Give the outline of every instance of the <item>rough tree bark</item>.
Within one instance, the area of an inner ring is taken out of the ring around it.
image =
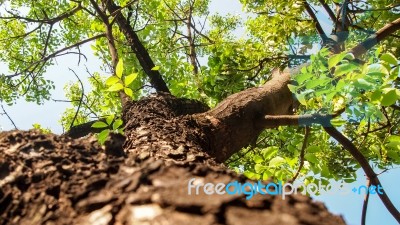
[[[289,74],[276,71],[272,80],[262,87],[249,89],[231,96],[211,110],[199,102],[175,98],[165,91],[134,103],[124,102],[123,116],[126,137],[110,136],[103,150],[92,137],[76,140],[61,136],[40,134],[36,131],[24,132],[15,131],[0,133],[0,148],[2,156],[0,160],[0,224],[190,224],[345,224],[341,218],[331,215],[322,204],[312,202],[310,198],[298,195],[290,196],[284,201],[280,197],[258,195],[248,202],[244,196],[215,195],[209,196],[204,194],[188,196],[188,182],[190,178],[196,178],[202,182],[225,183],[236,180],[243,182],[248,181],[244,177],[231,172],[221,163],[234,153],[254,140],[265,127],[259,126],[265,115],[290,114],[293,102],[292,96],[287,87],[289,80]],[[125,27],[128,40],[133,48],[140,45],[137,39],[129,37],[131,27]],[[78,128],[71,136],[81,136],[91,124],[89,123]],[[116,21],[124,28],[124,18]],[[153,79],[151,83],[158,83],[157,79]],[[111,32],[107,37],[112,38]]]
[[[92,137],[77,139],[49,134],[45,135],[35,131],[9,131],[0,134],[0,148],[1,152],[0,165],[0,224],[255,224],[344,224],[343,218],[329,214],[323,204],[314,202],[308,197],[301,195],[292,195],[283,200],[280,196],[258,195],[247,201],[244,195],[206,195],[200,191],[199,195],[188,195],[188,180],[196,177],[200,182],[225,183],[232,181],[245,182],[249,180],[228,170],[221,162],[242,147],[250,143],[261,130],[257,123],[266,114],[289,113],[293,101],[290,93],[286,86],[289,79],[288,73],[276,72],[274,78],[263,87],[251,89],[233,95],[211,110],[202,104],[193,100],[179,99],[167,93],[160,93],[126,105],[124,109],[124,114],[126,138],[118,135],[111,136],[102,149]]]

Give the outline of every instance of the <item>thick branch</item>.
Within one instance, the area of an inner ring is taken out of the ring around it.
[[[151,69],[155,67],[155,65],[148,52],[131,26],[127,20],[123,15],[119,13],[115,18],[116,23],[121,31],[125,36],[128,43],[132,50],[135,54],[138,60],[144,71],[148,76],[153,87],[159,92],[165,92],[170,93],[168,88],[159,71],[153,70]],[[107,1],[107,6],[108,11],[112,14],[120,9],[120,6],[115,5],[113,1]]]
[[[115,74],[117,64],[119,60],[119,58],[117,48],[115,43],[115,39],[113,35],[112,28],[112,24],[108,21],[108,17],[105,13],[106,9],[102,10],[95,0],[90,0],[97,13],[100,17],[104,25],[105,29],[105,34],[108,41],[108,46],[111,57],[112,63],[112,68]],[[119,91],[119,95],[121,100],[122,105],[125,106],[131,99],[126,94],[124,91]],[[106,2],[103,4],[107,4]]]
[[[367,12],[382,11],[387,11],[391,10],[400,6],[400,4],[394,4],[394,5],[383,8],[366,9],[364,9],[357,7],[357,9],[349,10],[351,13],[363,13]]]
[[[357,160],[368,177],[373,185],[382,187],[382,186],[376,174],[371,167],[368,162],[366,158],[358,150],[351,141],[347,138],[334,127],[331,125],[330,120],[336,116],[341,114],[344,111],[342,110],[332,115],[323,115],[319,114],[305,115],[283,115],[273,116],[269,115],[265,116],[263,121],[262,126],[267,127],[273,127],[291,125],[309,125],[314,123],[323,125],[325,131],[332,137],[338,141],[343,147],[349,151],[353,158]],[[400,214],[394,206],[384,191],[383,194],[378,194],[384,204],[388,210],[394,217],[400,223]]]
[[[108,16],[105,13],[100,7],[95,0],[90,0],[90,1],[96,12],[99,16],[105,27],[105,35],[108,41],[108,45],[110,54],[112,59],[112,66],[114,70],[118,62],[118,56],[114,38],[112,32],[112,26],[109,22],[108,20]]]
[[[303,3],[307,12],[313,20],[314,22],[318,33],[322,39],[323,42],[325,42],[328,38],[318,20],[318,19],[315,14],[311,7],[307,2],[308,1],[304,1]]]
[[[192,4],[189,8],[189,13],[187,20],[187,37],[189,44],[189,56],[190,62],[193,67],[193,71],[194,75],[198,75],[199,71],[199,69],[197,63],[197,58],[195,42],[195,37],[192,33],[191,27],[192,23],[192,9],[193,5]]]
[[[386,38],[393,33],[400,29],[400,18],[399,18],[395,20],[394,21],[387,24],[382,28],[372,35],[367,38],[367,39],[350,50],[351,54],[352,52],[356,58],[360,56],[365,53],[374,46]]]
[[[328,14],[331,20],[334,21],[336,20],[336,17],[333,11],[332,10],[326,2],[325,0],[319,0],[320,3]]]
[[[212,135],[210,135],[211,149],[211,153],[214,154],[218,161],[223,162],[233,154],[254,141],[265,127],[260,126],[263,119],[263,115],[270,115],[291,114],[295,100],[287,86],[290,80],[291,71],[286,70],[283,72],[277,71],[273,72],[272,79],[264,85],[260,87],[250,88],[230,96],[220,103],[214,109],[202,114],[196,115],[196,119],[199,123],[210,127]]]
[[[99,120],[91,121],[86,123],[74,126],[69,129],[71,130],[69,130],[63,134],[63,136],[67,136],[73,138],[80,138],[86,136],[91,133],[99,133],[106,128],[93,128],[92,126],[94,123],[99,121],[106,122],[106,120],[105,119],[101,119]]]
[[[357,160],[373,185],[382,187],[381,183],[376,174],[371,167],[368,162],[366,158],[358,150],[352,142],[335,128],[332,126],[330,127],[324,127],[325,131],[332,137],[340,143],[344,148],[348,150],[353,157]],[[378,194],[383,203],[388,210],[396,220],[400,223],[400,214],[391,201],[385,192],[382,194]]]

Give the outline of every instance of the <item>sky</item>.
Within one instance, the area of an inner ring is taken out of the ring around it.
[[[15,106],[3,106],[19,129],[26,130],[32,128],[32,123],[40,123],[43,127],[51,129],[55,133],[60,134],[63,132],[61,126],[58,121],[66,107],[69,107],[69,103],[64,103],[49,101],[44,104],[39,106],[33,103],[27,103],[20,99]],[[82,77],[87,77],[85,66],[92,72],[100,71],[101,62],[90,53],[87,55],[88,61],[81,62],[80,66],[76,57],[67,55],[58,58],[55,65],[49,68],[45,76],[55,81],[56,89],[52,91],[52,99],[65,100],[63,88],[66,82],[71,81],[76,81],[74,74],[68,69],[72,69]],[[364,196],[353,193],[347,195],[327,195],[315,196],[314,199],[325,203],[328,209],[333,213],[343,216],[348,225],[360,225],[361,213]],[[371,195],[367,217],[367,225],[393,225],[398,224],[383,205],[379,198],[375,195]],[[399,191],[400,179],[400,169],[396,168],[380,175],[379,177],[384,187],[384,190],[398,209],[400,209],[400,195]],[[228,13],[241,14],[241,6],[237,0],[214,0],[211,5],[211,12],[218,12],[222,14]],[[351,187],[358,187],[366,184],[366,179],[363,172],[360,169],[357,173],[358,177],[357,181],[351,184]],[[14,128],[9,120],[4,116],[0,116],[0,130],[9,130]],[[325,30],[330,34],[330,23],[322,12],[318,15]],[[0,64],[0,74],[8,72],[4,64]],[[91,52],[88,44],[82,47],[82,52]]]

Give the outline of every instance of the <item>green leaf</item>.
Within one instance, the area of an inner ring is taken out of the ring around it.
[[[392,80],[398,79],[397,78],[399,75],[400,66],[397,66],[391,70],[390,73],[389,79]]]
[[[113,121],[115,117],[114,115],[110,115],[106,117],[106,123],[110,125],[111,125],[111,124]]]
[[[104,142],[105,142],[107,138],[109,133],[111,132],[109,131],[111,130],[107,129],[102,131],[98,134],[98,142],[99,140],[100,144],[104,144]]]
[[[381,55],[380,59],[388,63],[393,65],[397,65],[398,63],[398,61],[395,56],[391,53],[385,53]]]
[[[388,106],[392,105],[397,101],[398,97],[395,89],[393,89],[384,94],[383,95],[381,102],[381,105],[384,106]]]
[[[375,90],[371,95],[371,102],[376,102],[378,101],[379,103],[382,97],[382,93],[381,90]]]
[[[400,136],[396,135],[392,135],[390,136],[386,139],[386,143],[387,142],[385,145],[386,147],[395,151],[399,151],[400,154]]]
[[[263,180],[267,180],[273,175],[270,171],[266,170],[263,172],[262,178]]]
[[[267,167],[263,165],[259,164],[256,164],[254,168],[256,173],[261,173],[266,170]]]
[[[301,84],[305,81],[313,77],[313,74],[309,73],[303,73],[301,74],[300,74],[296,76],[295,75],[295,80],[300,84]],[[290,90],[290,87],[289,88]]]
[[[368,66],[366,74],[368,76],[384,76],[389,75],[389,73],[388,71],[383,65],[379,64],[373,64]]]
[[[108,91],[113,92],[118,91],[123,89],[125,87],[120,83],[115,83],[117,84],[113,84],[110,88],[109,86]]]
[[[157,71],[161,68],[159,66],[155,66],[150,70],[155,71]]]
[[[327,101],[331,101],[333,98],[337,93],[337,91],[332,91],[328,93],[327,92],[325,100]]]
[[[124,88],[124,90],[125,94],[132,98],[133,97],[133,93],[132,89],[128,88]]]
[[[304,158],[308,161],[315,164],[318,164],[318,160],[319,161],[317,157],[316,158],[315,154],[311,153],[306,153],[308,154],[305,154]]]
[[[270,146],[262,150],[263,157],[266,159],[269,159],[270,158],[278,152],[279,148],[276,146]]]
[[[270,160],[269,165],[270,166],[278,167],[279,166],[285,163],[287,161],[283,158],[278,156]]]
[[[110,77],[106,80],[106,84],[107,86],[111,86],[116,83],[120,81],[120,79],[116,76],[112,76]]]
[[[244,171],[244,172],[243,174],[247,177],[251,179],[259,179],[260,177],[261,176],[253,172],[249,171]]]
[[[336,91],[341,91],[343,88],[344,86],[345,88],[346,82],[342,79],[340,79],[336,85]]]
[[[297,99],[301,104],[306,106],[307,104],[307,103],[305,99],[305,94],[298,94],[296,95]]]
[[[120,119],[117,119],[113,124],[113,130],[117,130],[119,127],[120,129],[120,127],[123,123],[124,122]]]
[[[354,81],[354,86],[361,89],[368,90],[373,89],[375,85],[373,83],[366,81],[368,80],[362,79],[358,79],[355,83]]]
[[[328,65],[329,69],[330,69],[338,64],[346,55],[347,54],[343,52],[343,53],[338,54],[331,56],[328,60]]]
[[[131,84],[137,77],[138,75],[138,73],[133,73],[125,77],[124,82],[125,86],[127,86]]]
[[[400,136],[398,135],[393,135],[389,136],[386,140],[386,141],[396,143],[399,145],[400,145]]]
[[[322,166],[321,167],[321,174],[323,177],[330,178],[332,177],[328,167],[324,165]]]
[[[257,155],[256,154],[253,158],[254,162],[257,163],[262,163],[264,160],[261,156]]]
[[[117,64],[116,69],[116,76],[119,78],[121,78],[123,73],[124,65],[123,66],[123,61],[121,58]]]
[[[335,72],[334,71],[335,76],[340,76],[344,74],[347,74],[359,68],[359,67],[355,65],[350,63],[345,63],[347,64],[342,64],[336,67]]]
[[[101,121],[98,121],[94,123],[94,125],[93,123],[91,127],[96,128],[104,128],[109,126],[105,123]]]
[[[289,89],[292,93],[296,93],[298,87],[294,85],[290,84],[287,85]]]
[[[313,153],[318,152],[321,150],[319,146],[311,145],[313,146],[308,146],[305,151],[309,153]]]
[[[303,74],[308,72],[308,70],[307,66],[305,66],[301,68],[301,73],[303,73]]]
[[[394,150],[388,150],[387,153],[388,156],[398,162],[400,162],[400,157],[398,152]]]
[[[294,146],[290,144],[287,146],[287,149],[291,152],[296,152],[297,150],[298,149]]]
[[[339,118],[335,118],[331,120],[331,124],[336,127],[339,127],[344,125],[344,123],[345,125],[347,121],[343,119],[342,120],[339,116]]]
[[[344,58],[350,60],[354,60],[355,58],[354,54],[349,52],[347,53],[346,53]]]
[[[312,89],[318,86],[322,86],[326,84],[328,81],[329,83],[329,79],[317,79],[315,80],[311,80],[307,82],[306,83],[306,88],[308,89]]]

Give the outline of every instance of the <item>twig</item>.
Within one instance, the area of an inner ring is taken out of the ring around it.
[[[84,95],[84,86],[81,80],[74,70],[73,70],[69,68],[70,71],[72,71],[78,80],[81,86],[82,90],[81,98],[80,98],[79,102],[78,107],[74,116],[73,120],[71,122],[69,130],[71,130],[80,110],[82,103]]]
[[[3,114],[6,115],[11,122],[15,129],[18,130],[17,126],[16,125],[12,119],[9,115],[4,108],[3,104],[1,104],[1,107],[3,111]]]
[[[34,19],[17,15],[8,10],[5,11],[11,15],[12,16],[0,16],[0,19],[5,19],[14,20],[12,19],[25,20],[26,22],[37,23],[44,23],[52,25],[65,19],[73,15],[79,11],[83,8],[81,4],[79,4],[74,8],[73,8],[69,11],[67,11],[63,13],[56,17],[52,18],[38,19]]]
[[[299,175],[302,168],[304,164],[305,149],[306,149],[308,139],[310,132],[310,128],[311,127],[307,126],[305,128],[305,134],[301,150],[299,160],[299,166],[297,171],[293,178],[288,182],[292,183],[296,180]]]
[[[13,77],[18,76],[25,72],[29,72],[29,69],[33,67],[34,67],[35,70],[39,64],[39,63],[46,62],[50,59],[55,57],[58,56],[59,56],[59,54],[63,52],[79,46],[91,41],[95,40],[102,37],[106,37],[104,33],[100,34],[99,34],[85,40],[81,41],[69,46],[65,47],[50,54],[44,57],[39,60],[32,63],[22,71],[11,75],[7,75],[7,77]]]

